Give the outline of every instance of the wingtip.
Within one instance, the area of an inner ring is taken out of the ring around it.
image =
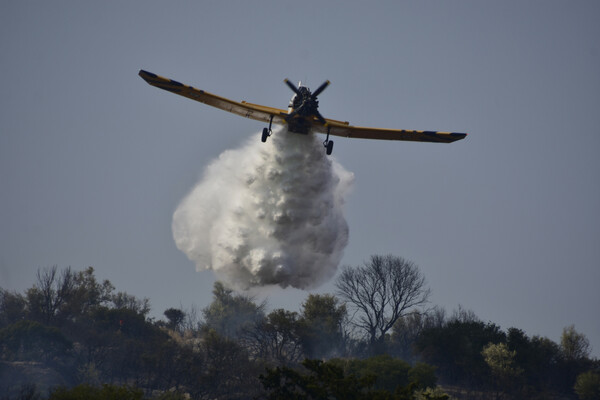
[[[468,135],[467,133],[462,133],[455,132],[451,133],[451,136],[455,138],[453,141],[457,141],[465,139]]]
[[[138,73],[138,75],[144,79],[149,78],[156,78],[157,76],[157,75],[148,71],[141,69],[140,69]]]

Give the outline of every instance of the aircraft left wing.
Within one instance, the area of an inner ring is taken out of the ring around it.
[[[278,124],[285,124],[283,117],[288,112],[285,110],[270,107],[249,103],[244,101],[238,102],[212,94],[203,90],[197,89],[191,86],[185,85],[177,81],[166,78],[160,76],[144,70],[140,70],[139,74],[145,81],[151,85],[220,109],[248,118],[268,123],[273,118],[272,122]]]
[[[327,133],[329,128],[329,134],[337,136],[355,138],[389,140],[412,141],[425,142],[449,143],[463,139],[468,135],[465,133],[432,131],[402,130],[352,126],[348,122],[344,122],[326,119],[327,125],[313,123],[313,129],[318,132]]]

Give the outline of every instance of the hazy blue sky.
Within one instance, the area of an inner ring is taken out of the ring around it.
[[[37,268],[55,265],[80,269],[94,265],[98,276],[139,297],[150,297],[156,317],[169,307],[209,304],[214,273],[196,272],[193,264],[175,247],[171,231],[172,213],[201,175],[204,167],[226,149],[239,147],[250,136],[258,137],[263,125],[148,86],[136,73],[142,68],[230,98],[285,108],[291,93],[281,80],[301,80],[314,88],[327,78],[333,83],[319,98],[322,115],[364,126],[469,132],[467,139],[450,145],[337,139],[333,156],[356,177],[345,207],[351,237],[341,264],[358,265],[372,254],[395,254],[418,263],[433,290],[432,301],[450,311],[460,304],[505,329],[513,326],[558,340],[563,327],[572,324],[589,338],[597,356],[600,350],[600,26],[600,1],[406,1],[402,2],[240,1],[139,2],[9,1],[0,2],[0,70],[4,79],[0,105],[0,287],[20,292],[34,283]],[[271,289],[268,293],[270,306],[298,310],[306,291]],[[333,292],[333,280],[317,292]]]

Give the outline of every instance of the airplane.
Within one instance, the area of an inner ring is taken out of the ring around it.
[[[287,110],[264,106],[243,101],[239,102],[215,95],[207,92],[155,74],[141,69],[138,75],[151,85],[211,106],[248,118],[270,124],[262,130],[261,142],[266,142],[268,137],[272,135],[272,124],[287,125],[289,131],[294,133],[305,134],[312,132],[322,133],[327,135],[323,143],[327,155],[332,154],[333,144],[330,135],[353,138],[449,143],[466,138],[467,133],[387,129],[353,126],[349,122],[323,118],[318,109],[318,102],[317,97],[331,83],[327,80],[313,92],[307,87],[299,83],[297,88],[287,78],[283,81],[294,93]]]

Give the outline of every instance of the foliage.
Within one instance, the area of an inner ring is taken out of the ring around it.
[[[409,372],[411,368],[409,364],[402,360],[393,358],[388,355],[379,355],[363,359],[333,360],[331,361],[342,366],[347,374],[354,375],[361,377],[366,377],[370,375],[376,377],[374,384],[374,388],[385,390],[392,393],[399,386],[405,386],[409,384]]]
[[[482,353],[485,361],[495,375],[503,379],[509,380],[517,377],[521,372],[519,368],[515,367],[515,361],[516,351],[510,351],[505,343],[490,343],[483,348]]]
[[[408,377],[410,382],[416,383],[418,387],[423,388],[434,388],[437,382],[436,367],[422,362],[418,362],[409,370]]]
[[[9,360],[39,360],[48,361],[61,356],[72,347],[72,343],[56,328],[46,326],[34,321],[22,320],[18,322],[0,330],[0,348],[2,351],[2,359]]]
[[[189,398],[190,397],[183,393],[175,391],[166,391],[168,392],[163,392],[157,395],[152,397],[152,400],[188,400]]]
[[[226,398],[231,399],[252,397],[258,390],[259,385],[256,373],[258,366],[249,359],[246,349],[235,341],[220,335],[211,329],[206,335],[200,347],[201,352],[204,356],[204,365],[197,382],[198,391],[212,398]]]
[[[97,307],[106,305],[111,300],[114,287],[107,279],[100,283],[96,280],[93,267],[89,267],[83,271],[73,273],[73,287],[66,300],[66,304],[61,311],[67,316],[74,317],[85,314]]]
[[[181,309],[170,308],[164,311],[164,316],[168,319],[167,328],[178,331],[185,318],[185,314]]]
[[[379,355],[370,357],[366,359],[333,359],[329,361],[333,364],[339,366],[343,369],[346,374],[361,377],[373,376],[377,378],[372,386],[376,389],[379,389],[393,393],[400,387],[406,387],[410,385],[421,388],[434,387],[436,382],[435,368],[423,363],[419,363],[412,367],[406,362],[400,359],[391,357],[390,355]]]
[[[298,321],[298,317],[297,313],[284,310],[285,309],[276,309],[259,321],[250,329],[246,329],[245,342],[246,346],[253,352],[254,357],[280,365],[288,365],[297,363],[302,359],[301,332],[301,326]]]
[[[479,387],[484,386],[489,379],[488,369],[482,354],[483,347],[491,343],[498,343],[505,342],[506,336],[497,325],[490,323],[484,323],[478,320],[463,321],[454,319],[445,323],[441,326],[425,329],[416,341],[416,347],[424,361],[438,367],[441,375],[448,381]]]
[[[581,400],[589,400],[600,399],[600,373],[591,371],[587,371],[587,372],[580,374],[577,378],[574,388],[575,391]]]
[[[585,335],[576,331],[574,325],[569,326],[564,328],[561,337],[560,345],[562,353],[567,360],[580,360],[588,357],[590,352],[590,345],[588,340]]]
[[[326,294],[322,295],[316,294],[309,294],[306,300],[302,305],[302,309],[299,322],[301,325],[301,342],[305,356],[309,358],[326,358],[343,355],[347,335],[344,330],[344,324],[347,319],[347,310],[345,305],[340,303],[335,296]]]
[[[545,391],[551,388],[554,390],[557,388],[557,383],[564,381],[563,373],[561,371],[562,360],[559,347],[556,343],[546,338],[538,336],[528,338],[523,331],[515,328],[508,329],[507,342],[508,348],[516,352],[515,361],[518,366],[523,369],[522,379],[524,380],[526,385],[536,391]]]
[[[88,267],[85,271],[73,272],[70,267],[59,271],[56,265],[50,268],[38,270],[36,284],[26,292],[27,305],[30,319],[49,325],[61,326],[66,322],[85,314],[95,307],[106,304],[111,298],[111,294],[114,288],[110,282],[106,280],[100,284],[96,281],[93,267]]]
[[[415,351],[415,344],[418,338],[425,329],[438,328],[444,324],[445,320],[445,311],[437,306],[426,312],[412,312],[402,316],[397,320],[392,329],[387,346],[389,354],[396,356],[412,363],[419,361],[419,356]]]
[[[213,300],[211,304],[203,310],[204,320],[205,320],[204,327],[208,330],[214,330],[220,335],[230,338],[239,338],[245,330],[251,327],[263,318],[265,305],[264,304],[258,305],[254,303],[252,298],[244,295],[236,294],[232,290],[225,287],[222,283],[217,281],[214,285],[213,292]]]
[[[348,301],[330,294],[308,295],[298,312],[277,309],[265,314],[265,306],[216,282],[213,301],[203,311],[204,321],[200,323],[199,312],[172,308],[164,311],[166,322],[149,319],[150,302],[122,292],[116,293],[111,282],[96,280],[92,266],[80,272],[54,267],[38,271],[36,283],[22,294],[0,289],[0,389],[2,398],[38,398],[50,385],[61,384],[66,386],[51,393],[54,398],[136,398],[140,392],[131,385],[164,400],[194,399],[309,398],[445,399],[447,395],[435,387],[437,380],[457,388],[452,393],[466,392],[509,394],[514,398],[542,398],[563,397],[598,398],[600,362],[589,358],[589,341],[572,326],[564,329],[560,344],[539,336],[530,337],[515,327],[504,332],[492,322],[484,323],[471,311],[460,308],[447,319],[444,310],[436,307],[426,312],[413,307],[398,313],[392,328],[376,324],[375,346],[366,331],[352,331],[347,306],[355,315],[354,327],[370,315]],[[384,284],[371,294],[381,306],[375,316],[386,324],[394,318],[392,289]],[[376,264],[388,262],[384,258],[372,258]],[[360,358],[378,352],[385,353],[364,359]]]
[[[428,387],[427,389],[421,390],[417,390],[415,393],[415,400],[450,400],[454,399],[439,388],[432,388]]]
[[[101,387],[97,387],[83,384],[69,389],[62,387],[55,389],[50,395],[49,400],[140,400],[143,398],[143,394],[142,390],[123,386],[105,385]]]
[[[307,360],[302,363],[304,372],[287,367],[278,367],[274,369],[267,369],[266,374],[260,375],[259,379],[267,393],[266,398],[271,400],[280,399],[345,399],[352,400],[378,398],[392,398],[371,389],[376,377],[370,376],[360,378],[352,374],[346,375],[342,368],[330,362],[325,362],[318,360]]]
[[[486,363],[490,367],[492,374],[492,384],[499,393],[503,394],[513,391],[518,381],[517,378],[522,374],[522,369],[515,366],[515,361],[516,351],[510,351],[505,343],[490,343],[482,349],[482,354]]]
[[[18,293],[10,292],[0,288],[0,329],[18,321],[26,314],[26,307],[27,303],[24,296]]]
[[[148,298],[139,299],[132,295],[130,295],[124,292],[119,292],[111,296],[111,301],[114,308],[119,309],[126,309],[131,311],[144,317],[150,312],[150,303]]]

